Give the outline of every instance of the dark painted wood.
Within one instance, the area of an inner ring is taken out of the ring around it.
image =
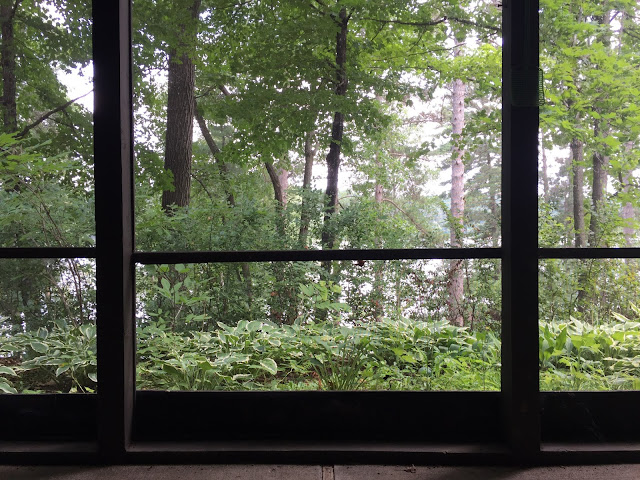
[[[353,442],[329,443],[321,441],[308,442],[227,442],[183,443],[179,445],[171,442],[151,443],[135,443],[130,452],[131,461],[137,463],[147,463],[152,459],[158,460],[157,452],[164,452],[160,463],[257,463],[264,464],[285,463],[319,465],[351,464],[406,465],[485,465],[507,464],[511,462],[508,450],[504,445],[488,443],[484,444],[410,443]]]
[[[182,252],[134,252],[133,257],[134,262],[142,264],[199,263],[261,262],[296,261],[386,260],[409,259],[432,259],[501,258],[502,254],[500,248],[484,248],[480,249],[461,248],[457,249],[381,249],[359,250],[297,250],[275,251],[243,251],[221,252],[206,251]]]
[[[503,105],[502,220],[503,261],[502,266],[502,381],[504,429],[515,458],[524,462],[531,461],[539,452],[538,348],[537,247],[537,159],[538,117],[537,96],[532,93],[532,84],[526,72],[538,72],[538,3],[534,0],[510,1],[503,3]]]
[[[620,442],[640,442],[640,391],[614,391],[610,392],[541,392],[542,421],[542,441],[547,442],[579,442],[587,449],[592,449],[598,444],[605,445]]]
[[[97,317],[99,425],[100,454],[106,462],[122,461],[130,435],[135,388],[134,293],[134,272],[131,254],[133,250],[132,133],[131,63],[130,0],[93,0],[93,39],[95,107],[94,118],[96,214],[97,284]]]
[[[0,259],[31,258],[40,258],[44,259],[49,258],[96,258],[96,248],[77,248],[73,247],[67,248],[36,248],[0,248]]]
[[[214,464],[219,463],[332,465],[337,464],[410,465],[452,465],[459,466],[504,465],[527,466],[582,465],[640,463],[640,443],[609,444],[587,447],[583,445],[562,443],[543,444],[542,452],[527,464],[517,461],[503,445],[450,444],[442,443],[432,444],[396,443],[392,444],[374,443],[349,443],[335,444],[316,442],[309,444],[300,443],[250,442],[237,443],[229,442],[141,442],[132,444],[121,463],[134,465],[165,464]],[[0,440],[0,464],[35,465],[94,465],[102,463],[94,444],[61,442],[52,443],[26,442],[6,444]]]
[[[640,258],[640,248],[540,248],[538,255],[540,259],[563,258],[569,259],[576,258]]]
[[[39,441],[43,442],[72,441],[97,441],[97,396],[93,394],[51,394],[25,395],[0,395],[0,412],[2,412],[2,426],[0,430],[0,442]]]
[[[500,421],[500,394],[496,392],[385,392],[381,391],[339,392],[173,392],[139,391],[136,400],[134,441],[257,441],[261,440],[286,441],[327,441],[442,442],[457,443],[487,442],[498,443],[502,441],[502,431],[495,427]]]

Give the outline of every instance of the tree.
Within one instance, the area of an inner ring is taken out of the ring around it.
[[[452,247],[462,247],[462,235],[464,224],[464,167],[463,158],[465,152],[459,143],[463,132],[464,124],[465,85],[461,79],[454,79],[452,87],[452,117],[451,121],[453,142],[451,173],[451,218],[450,241]],[[449,313],[451,323],[461,326],[464,322],[464,317],[462,313],[463,295],[463,273],[461,260],[452,260],[449,273]],[[461,55],[460,48],[457,44],[454,48],[454,58]],[[454,34],[454,41],[458,44],[465,40]]]
[[[193,122],[195,111],[195,65],[192,57],[195,43],[197,39],[198,22],[201,0],[188,0],[179,4],[173,13],[178,15],[177,28],[178,32],[177,37],[172,40],[168,55],[167,127],[166,127],[164,167],[173,173],[173,190],[163,190],[162,199],[162,208],[169,213],[172,206],[183,207],[189,206],[191,185],[191,165],[193,134]]]

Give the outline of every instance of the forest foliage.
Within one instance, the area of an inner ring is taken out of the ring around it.
[[[501,4],[495,1],[359,0],[263,1],[139,0],[133,1],[135,242],[138,251],[207,251],[501,247]],[[136,266],[136,307],[138,387],[148,389],[500,389],[500,260],[361,260],[350,262],[265,262]],[[544,247],[635,247],[638,243],[638,138],[640,134],[640,10],[635,0],[540,0],[540,52],[545,98],[540,110],[539,187],[539,246]],[[95,247],[92,112],[79,96],[90,93],[91,17],[86,2],[75,0],[0,0],[2,75],[2,124],[0,130],[0,247]],[[549,260],[539,262],[541,389],[638,389],[638,264],[632,260]],[[0,391],[96,391],[95,263],[84,259],[6,260],[0,260]]]

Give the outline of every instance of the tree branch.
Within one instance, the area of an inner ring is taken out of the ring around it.
[[[16,14],[18,8],[21,2],[21,0],[15,0],[14,4],[12,8],[10,20],[14,18]]]
[[[207,195],[209,198],[212,204],[214,203],[214,199],[212,195],[202,180],[193,172],[192,171],[191,176],[191,177],[197,181],[200,185],[203,190]]]
[[[395,24],[407,26],[425,27],[430,26],[435,26],[444,22],[448,19],[445,15],[443,18],[431,21],[419,22],[414,22],[398,20],[394,20],[373,18],[367,17],[362,19],[366,20],[388,24]]]
[[[424,27],[429,27],[437,25],[447,21],[451,21],[459,23],[489,30],[497,33],[501,33],[501,28],[490,25],[483,24],[459,17],[444,16],[440,19],[422,22],[395,20],[372,18],[363,18],[366,20],[388,24],[395,24],[407,26]]]
[[[496,33],[501,33],[502,31],[500,27],[496,27],[492,25],[483,24],[475,22],[470,20],[457,17],[446,17],[451,21],[452,21],[466,25],[472,26],[485,29],[492,31]]]
[[[390,203],[392,205],[398,210],[406,216],[414,225],[418,230],[426,236],[429,236],[430,234],[424,227],[419,224],[415,218],[406,211],[403,209],[393,201],[387,198],[383,198],[383,201]]]
[[[32,123],[24,127],[22,131],[15,137],[21,138],[27,135],[28,132],[43,122],[47,119],[52,115],[58,112],[62,111],[82,98],[88,95],[93,92],[93,88],[90,91],[55,108],[46,113],[40,117]]]
[[[206,143],[212,153],[215,163],[217,166],[222,179],[227,200],[230,205],[235,206],[235,198],[229,184],[228,175],[228,169],[226,164],[220,157],[221,150],[220,149],[213,138],[207,126],[204,118],[198,109],[197,104],[194,107],[196,119]],[[196,177],[194,177],[199,182],[201,181]]]

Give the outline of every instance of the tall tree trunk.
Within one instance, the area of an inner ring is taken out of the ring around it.
[[[606,164],[608,163],[607,158],[602,152],[595,151],[592,156],[592,209],[589,227],[589,246],[594,247],[601,246],[601,228],[603,220],[605,203],[605,192],[607,179]],[[596,120],[594,126],[594,136],[597,140],[600,134],[600,122]]]
[[[547,161],[546,150],[544,146],[544,131],[542,131],[541,136],[541,140],[540,145],[542,161],[542,169],[543,191],[543,198],[546,203],[548,203],[550,198],[549,191],[548,163]]]
[[[633,204],[630,202],[626,202],[621,208],[621,213],[620,215],[623,221],[623,234],[625,241],[625,246],[630,247],[632,246],[635,230],[632,224],[635,216]],[[623,192],[627,195],[630,191],[630,175],[627,171],[622,177]]]
[[[493,248],[498,247],[499,241],[499,217],[497,199],[497,187],[489,175],[489,206],[491,217],[489,229],[489,234],[491,238],[491,244]],[[492,164],[491,153],[489,149],[487,149],[487,165],[490,172],[492,169]]]
[[[285,262],[276,262],[273,266],[276,283],[270,304],[272,320],[277,323],[282,323],[291,324],[297,317],[297,301],[293,287],[287,277],[286,271],[287,265]],[[287,201],[287,192],[289,171],[282,169],[277,170],[270,161],[265,161],[264,163],[273,187],[276,202],[277,216],[277,234],[284,242],[286,239],[286,223],[285,212]]]
[[[573,138],[570,145],[571,151],[572,183],[573,199],[573,211],[575,238],[575,247],[579,248],[587,246],[587,234],[585,225],[584,208],[584,194],[583,190],[584,184],[584,172],[581,164],[583,160],[583,152],[584,146],[581,140]]]
[[[6,133],[13,133],[17,131],[17,110],[16,101],[17,97],[16,82],[16,59],[14,29],[14,22],[15,12],[13,0],[0,0],[0,28],[2,37],[0,47],[0,53],[2,69],[2,76],[3,86],[2,99],[3,131]]]
[[[312,177],[313,165],[315,158],[316,151],[314,144],[315,130],[308,133],[305,139],[304,152],[305,163],[302,188],[302,193],[301,212],[299,236],[299,244],[300,248],[307,248],[307,242],[308,234],[311,218],[310,198]]]
[[[635,234],[635,229],[632,222],[634,221],[635,215],[633,204],[630,202],[625,202],[622,206],[620,215],[623,221],[623,235],[625,239],[625,247],[631,247],[633,243],[633,238]],[[620,180],[623,187],[622,190],[626,197],[629,195],[631,187],[631,173],[628,171],[620,175]],[[630,141],[625,144],[625,152],[630,153],[633,147],[633,142]]]
[[[278,172],[271,161],[265,161],[264,163],[273,187],[274,193],[274,197],[276,201],[278,229],[278,233],[283,240],[286,233],[285,212],[287,201],[288,178],[289,172],[281,168]]]
[[[384,277],[383,273],[384,267],[384,261],[374,261],[373,267],[374,273],[374,286],[373,290],[374,294],[372,299],[373,305],[373,314],[374,320],[378,322],[382,320],[384,312],[383,304],[384,300]],[[382,208],[382,204],[384,200],[384,190],[382,184],[376,183],[374,187],[374,200],[379,210]],[[378,155],[376,153],[375,160],[377,169],[380,170],[382,166],[379,161]],[[382,242],[380,238],[376,238],[376,248],[382,248]]]
[[[465,114],[464,107],[466,87],[462,80],[457,79],[453,82],[452,91],[452,129],[453,145],[451,175],[451,219],[450,238],[451,248],[462,247],[464,206],[464,165],[463,158],[465,152],[461,145],[462,139],[461,137],[465,121]],[[451,323],[460,326],[464,324],[463,306],[464,280],[463,262],[459,258],[449,262],[448,300],[449,318]],[[460,47],[455,47],[454,52],[454,58],[461,54]]]
[[[171,48],[169,55],[168,85],[167,122],[165,142],[165,149],[164,168],[171,171],[173,175],[174,191],[164,190],[162,196],[162,207],[167,213],[171,213],[171,206],[185,207],[189,205],[191,184],[191,169],[193,134],[193,121],[195,110],[195,67],[192,59],[187,52],[191,50],[189,46],[194,46],[197,40],[197,20],[199,15],[201,0],[194,0],[189,9],[189,23],[180,26],[180,39],[175,47]]]
[[[343,138],[344,122],[344,113],[336,111],[334,115],[330,147],[326,158],[327,168],[327,177],[326,200],[324,219],[324,224],[321,238],[323,249],[334,249],[335,235],[330,226],[330,222],[337,209],[339,171],[341,156],[341,146]],[[338,15],[339,29],[336,35],[336,80],[335,95],[341,97],[346,95],[348,83],[346,68],[347,38],[349,17],[344,6]]]
[[[278,180],[280,184],[282,192],[282,196],[279,202],[281,203],[283,210],[286,208],[288,200],[288,194],[289,178],[290,172],[285,169],[281,169],[278,173]]]
[[[582,165],[584,145],[581,140],[574,138],[571,143],[572,178],[573,200],[573,209],[575,240],[575,248],[587,247],[587,232],[585,224],[584,209],[584,173]],[[585,306],[585,302],[587,295],[587,289],[589,280],[587,272],[587,262],[579,261],[580,269],[578,276],[578,292],[576,302],[577,310],[583,313]]]
[[[600,151],[596,150],[592,156],[592,210],[589,227],[589,245],[592,247],[604,246],[601,241],[601,229],[604,218],[605,197],[607,177],[606,167],[609,159]],[[596,141],[601,137],[601,133],[606,135],[607,126],[602,127],[601,120],[595,118],[593,126],[593,134]],[[607,27],[599,29],[601,33],[597,37],[603,44],[606,50],[610,51],[610,39]],[[599,26],[608,26],[610,19],[610,13],[606,6],[605,0],[603,15],[597,18]],[[595,112],[601,113],[599,108],[594,108]],[[601,148],[596,143],[596,149]]]

